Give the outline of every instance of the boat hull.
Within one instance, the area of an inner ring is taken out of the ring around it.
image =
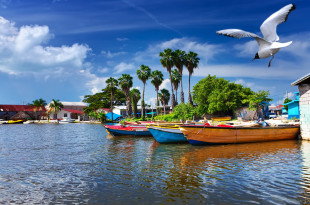
[[[148,129],[144,128],[140,129],[142,128],[135,128],[131,130],[121,129],[115,129],[107,127],[105,127],[105,128],[110,135],[113,136],[152,136],[152,135],[149,131]]]
[[[188,143],[188,140],[180,130],[179,128],[170,128],[152,127],[148,127],[148,129],[151,133],[157,142],[162,143]]]
[[[193,126],[191,127],[181,126],[180,129],[188,140],[190,144],[195,145],[221,144],[231,144],[242,143],[261,142],[268,141],[283,140],[296,139],[299,132],[299,126],[281,127],[266,127],[262,128],[252,127],[232,127],[234,128],[226,127],[197,127]]]

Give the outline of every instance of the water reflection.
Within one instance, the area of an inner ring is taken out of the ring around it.
[[[195,204],[199,203],[216,204],[306,204],[310,198],[310,142],[286,141],[231,145],[195,147],[188,144],[165,145],[159,144],[151,137],[134,137],[114,138],[108,137],[102,125],[72,124],[65,125],[17,125],[0,127],[0,204],[16,203],[35,204],[55,204],[146,204]]]

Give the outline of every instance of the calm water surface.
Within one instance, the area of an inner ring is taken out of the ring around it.
[[[0,125],[0,204],[121,204],[279,204],[305,204],[310,203],[310,142],[288,141],[248,144],[195,147],[188,144],[172,145],[158,145],[152,137],[133,138],[127,137],[115,138],[108,136],[103,126],[87,124],[44,124],[40,125],[31,124],[27,125]]]

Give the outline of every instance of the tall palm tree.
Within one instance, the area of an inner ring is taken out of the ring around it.
[[[52,101],[49,105],[50,110],[49,111],[49,112],[53,112],[56,114],[56,118],[57,120],[57,115],[59,111],[62,111],[60,110],[64,107],[62,103],[58,100],[52,99]]]
[[[185,53],[186,55],[185,51],[183,51],[178,49],[174,51],[172,55],[173,57],[173,62],[175,66],[178,70],[181,76],[180,80],[181,88],[181,103],[184,103],[184,96],[182,80],[183,67],[185,60]]]
[[[47,104],[46,101],[41,98],[39,99],[35,99],[37,100],[32,101],[32,104],[29,104],[33,107],[35,114],[38,110],[40,113],[39,121],[41,118],[42,113],[43,109],[43,106],[44,108]],[[37,115],[36,113],[36,117],[37,119]]]
[[[133,85],[132,76],[131,76],[128,74],[122,74],[122,76],[118,79],[119,83],[119,85],[124,93],[126,97],[126,109],[127,115],[130,119],[132,112],[131,100],[130,95],[130,89]]]
[[[106,87],[109,92],[110,90],[111,96],[110,100],[111,104],[111,119],[113,123],[113,101],[114,95],[116,91],[118,85],[118,81],[115,78],[111,77],[110,78],[106,80],[107,87],[106,85]]]
[[[161,71],[156,70],[152,72],[151,75],[151,80],[152,78],[151,83],[154,85],[155,89],[157,98],[156,105],[156,110],[158,116],[158,105],[159,107],[158,94],[159,86],[162,84],[163,80],[163,75]]]
[[[148,66],[144,65],[141,65],[140,68],[141,70],[138,69],[137,72],[138,77],[143,83],[143,89],[141,105],[142,106],[141,113],[143,120],[145,116],[145,106],[144,97],[146,81],[150,78],[151,74],[151,70]]]
[[[171,80],[174,86],[175,91],[176,95],[176,99],[175,100],[176,104],[178,104],[177,96],[177,92],[179,85],[181,77],[181,76],[177,69],[173,69],[175,70],[172,70],[171,75]]]
[[[134,118],[137,118],[137,106],[138,102],[141,98],[141,94],[139,90],[135,88],[134,88],[130,90],[131,102],[132,100],[132,106]]]
[[[198,54],[191,51],[189,51],[189,53],[185,55],[185,66],[186,66],[189,73],[189,94],[188,101],[192,106],[193,104],[192,98],[190,90],[191,87],[190,86],[190,80],[191,76],[193,73],[195,68],[197,68],[200,60],[201,59],[197,57],[198,55]]]
[[[175,96],[173,90],[173,85],[171,81],[171,70],[173,66],[174,66],[172,56],[173,52],[169,47],[162,52],[160,52],[159,56],[161,57],[160,61],[162,66],[168,70],[171,86],[171,105],[173,109],[175,105],[176,107]]]
[[[170,94],[168,90],[166,89],[161,89],[159,95],[158,93],[159,97],[160,102],[161,100],[162,105],[164,108],[164,114],[166,114],[166,110],[165,108],[166,106],[169,102],[170,98]]]

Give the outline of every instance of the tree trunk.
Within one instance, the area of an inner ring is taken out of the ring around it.
[[[177,89],[175,89],[176,94],[176,98],[175,105],[178,105],[177,94]]]
[[[164,107],[164,115],[166,115],[166,113],[165,104],[163,105]]]
[[[131,101],[129,92],[129,88],[128,90],[123,90],[126,96],[127,102],[126,103],[126,107],[127,115],[130,119],[131,117],[132,112],[131,105]]]
[[[191,89],[190,84],[191,73],[190,75],[189,73],[189,94],[188,101],[193,107],[193,103],[190,90]]]
[[[111,120],[113,124],[113,92],[111,89]]]
[[[181,76],[180,78],[181,88],[181,103],[184,103],[184,95],[182,81],[182,72],[180,72]]]
[[[171,72],[170,70],[169,74],[171,86],[171,105],[172,109],[176,106],[175,97],[173,90],[173,86],[171,78]]]
[[[141,108],[141,116],[143,120],[145,116],[145,107],[144,100],[145,86],[145,82],[143,82],[143,91],[142,95]]]
[[[159,107],[158,96],[158,89],[156,89],[157,100],[156,103],[156,108],[157,115],[158,117],[159,113],[158,110],[159,112],[158,105]]]

